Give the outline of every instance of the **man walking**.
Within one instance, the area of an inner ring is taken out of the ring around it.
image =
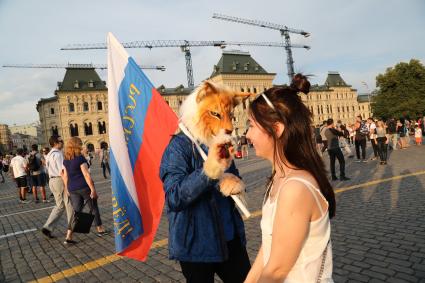
[[[27,184],[27,177],[28,163],[26,159],[24,157],[24,151],[22,148],[18,148],[16,156],[11,160],[10,166],[12,167],[11,174],[17,184],[20,203],[27,203],[30,202],[26,200]]]
[[[360,115],[356,117],[356,120],[354,128],[355,132],[355,147],[357,159],[356,162],[367,162],[366,159],[366,138],[368,134],[368,128],[366,124],[362,119],[361,115]],[[360,158],[360,147],[362,151],[361,160]]]
[[[48,218],[41,231],[46,237],[50,238],[54,238],[51,233],[53,230],[54,226],[61,216],[66,209],[67,219],[68,223],[69,223],[73,213],[73,209],[68,196],[64,190],[64,184],[62,179],[63,155],[61,150],[63,147],[63,139],[59,136],[52,136],[49,140],[52,150],[48,154],[46,158],[46,165],[47,171],[49,175],[49,187],[52,192],[54,196],[55,202],[55,206],[52,210]]]
[[[335,169],[335,161],[337,158],[340,166],[340,180],[342,181],[351,180],[345,176],[345,163],[344,156],[341,150],[339,143],[339,136],[343,136],[343,132],[339,131],[335,128],[333,119],[327,119],[327,128],[324,133],[328,142],[328,155],[329,153],[331,172],[333,181],[338,180],[336,176]]]

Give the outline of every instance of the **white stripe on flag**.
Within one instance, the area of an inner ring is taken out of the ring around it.
[[[119,99],[118,94],[120,85],[125,76],[124,72],[127,65],[129,56],[128,54],[112,33],[108,33],[107,39],[108,53],[108,99],[110,146],[123,180],[134,202],[140,210],[138,201],[133,172],[125,139],[119,107]]]

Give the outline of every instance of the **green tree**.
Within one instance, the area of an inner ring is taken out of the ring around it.
[[[415,118],[419,115],[425,115],[425,66],[418,60],[413,59],[408,63],[402,62],[392,67],[388,68],[384,74],[380,74],[376,77],[377,87],[376,94],[372,98],[372,109],[374,116],[383,118],[407,116],[411,118]]]

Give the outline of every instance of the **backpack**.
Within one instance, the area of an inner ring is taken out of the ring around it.
[[[365,122],[363,120],[360,125],[360,127],[359,131],[361,135],[365,135],[365,136],[369,134],[369,130]]]
[[[29,170],[32,172],[37,171],[39,171],[41,166],[41,160],[35,155],[37,154],[30,154],[29,158],[28,159]]]

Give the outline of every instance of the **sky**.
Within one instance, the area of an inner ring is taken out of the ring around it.
[[[70,1],[60,0],[0,0],[0,65],[11,64],[52,64],[83,63],[106,64],[106,50],[61,51],[60,48],[72,43],[105,43],[107,33],[111,32],[122,42],[142,40],[194,40],[265,41],[282,42],[279,31],[213,19],[213,13],[271,22],[310,32],[311,36],[307,38],[291,33],[291,43],[310,45],[311,50],[293,49],[295,71],[310,75],[311,84],[323,84],[329,71],[338,71],[346,82],[364,94],[374,89],[376,76],[401,61],[406,62],[413,58],[425,61],[425,0],[354,0],[350,1],[332,0],[265,0],[261,1],[241,0],[234,1],[226,0],[158,0],[154,1],[134,0],[115,1],[111,0]],[[17,69],[0,67],[0,124],[19,125],[39,120],[36,103],[41,98],[52,97],[58,81],[62,81],[66,69]],[[175,87],[181,84],[187,85],[184,54],[177,48],[155,48],[150,49],[126,49],[137,63],[145,65],[165,65],[166,71],[145,70],[147,75],[155,86]],[[274,84],[287,83],[286,52],[281,48],[257,47],[230,47],[237,50],[249,51],[253,58],[269,72],[277,73]],[[221,55],[222,50],[215,47],[191,48],[195,85],[210,76]],[[107,71],[97,71],[102,79],[106,80]]]

